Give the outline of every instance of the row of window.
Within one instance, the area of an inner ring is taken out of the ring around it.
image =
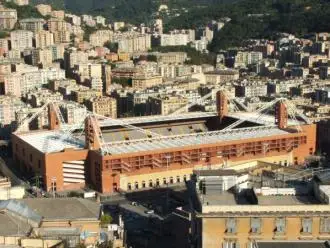
[[[127,184],[127,190],[136,190],[140,188],[148,188],[157,187],[161,185],[161,183],[160,179],[157,178],[155,182],[154,183],[152,179],[151,178],[148,182],[144,181],[141,182],[141,184],[140,186],[138,181],[134,182],[134,184],[130,183]],[[162,185],[172,184],[176,183],[180,183],[187,180],[187,175],[184,175],[182,181],[180,176],[175,177],[177,178],[171,177],[168,179],[164,177],[162,181]]]
[[[287,228],[286,218],[276,218],[275,220],[274,227],[274,231],[277,233],[285,233]],[[312,233],[313,229],[313,219],[311,218],[302,218],[301,221],[301,232],[304,233]],[[260,218],[251,218],[250,223],[250,232],[253,233],[261,233],[262,223],[262,219]],[[233,234],[237,232],[238,222],[239,221],[235,218],[228,218],[226,221],[226,233],[233,233]],[[330,217],[325,217],[320,219],[320,227],[319,232],[324,233],[330,233]]]

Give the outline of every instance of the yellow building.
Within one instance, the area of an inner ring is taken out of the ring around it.
[[[175,95],[171,96],[151,97],[147,100],[147,108],[146,112],[151,115],[167,115],[172,113],[184,106],[188,105],[188,99],[184,97],[180,96],[176,96]]]
[[[94,113],[101,115],[106,116],[113,118],[117,118],[117,104],[116,99],[110,97],[104,96],[100,96],[102,97],[94,97],[86,101],[86,107],[91,111]]]
[[[299,241],[328,240],[330,236],[330,216],[329,193],[330,186],[323,179],[330,175],[323,175],[314,180],[307,180],[313,176],[311,172],[296,171],[289,168],[279,166],[274,171],[274,165],[269,167],[264,163],[251,172],[230,169],[210,170],[195,170],[194,181],[197,189],[191,198],[192,208],[191,242],[194,247],[203,247],[208,248],[219,247],[230,248],[235,247],[254,248],[256,243],[262,241],[272,242],[279,241]]]
[[[148,88],[162,84],[163,80],[162,76],[134,76],[132,80],[132,85],[133,89],[140,90]]]

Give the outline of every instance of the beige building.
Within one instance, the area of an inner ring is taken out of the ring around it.
[[[51,5],[43,4],[40,4],[36,5],[36,7],[40,14],[44,16],[50,15],[52,11],[52,9]]]
[[[21,6],[29,5],[29,0],[12,0],[16,5]]]
[[[102,91],[90,89],[86,87],[86,88],[75,89],[71,91],[71,96],[72,100],[81,104],[90,99],[94,97],[101,97],[102,95]]]
[[[218,247],[241,247],[254,248],[256,243],[261,241],[268,242],[307,241],[328,240],[330,235],[329,190],[327,175],[318,175],[315,180],[311,182],[312,174],[307,173],[300,177],[296,177],[295,182],[291,181],[298,171],[293,169],[266,163],[258,163],[252,170],[248,164],[241,164],[241,168],[223,169],[195,170],[193,180],[197,189],[191,198],[192,210],[191,214],[192,222],[191,228],[192,246],[209,248]]]
[[[106,116],[113,118],[117,118],[117,103],[116,99],[110,97],[104,96],[100,96],[102,97],[94,97],[88,100],[87,100],[85,104],[88,109],[94,113],[101,115]]]
[[[66,22],[62,19],[55,18],[51,18],[47,21],[48,29],[48,30],[52,32],[61,31],[68,31],[68,23]]]
[[[133,53],[134,52],[145,52],[151,49],[151,35],[149,34],[145,34],[131,33],[127,35],[118,36],[113,39],[117,42],[118,42],[118,51],[121,52]]]
[[[155,86],[160,85],[163,83],[163,79],[162,76],[149,76],[143,75],[145,76],[136,76],[132,78],[132,85],[133,89],[140,90],[146,89]]]
[[[84,63],[88,63],[88,53],[84,52],[85,51],[80,51],[76,49],[72,49],[67,51],[64,53],[64,60],[65,68],[68,69],[74,68],[75,65],[83,64]]]
[[[50,66],[51,66],[53,61],[52,50],[51,48],[38,48],[40,49],[36,49],[32,50],[32,65],[36,66],[38,65],[42,65],[43,68]]]
[[[53,10],[50,15],[55,18],[62,20],[64,20],[65,14],[66,13],[62,10]]]
[[[9,42],[8,38],[1,38],[0,41],[0,55],[7,54],[9,49]]]
[[[31,31],[21,30],[15,30],[10,33],[11,45],[12,50],[18,50],[22,52],[24,49],[33,47],[33,34]]]
[[[90,44],[95,47],[98,46],[99,46],[103,47],[106,42],[112,40],[113,32],[110,30],[97,30],[97,31],[91,34],[89,38]]]
[[[239,79],[239,72],[235,70],[216,70],[214,71],[205,73],[205,77],[206,83],[217,84],[225,82]]]
[[[168,115],[185,106],[188,104],[188,99],[184,97],[180,96],[172,95],[174,96],[169,96],[151,97],[147,100],[146,107],[146,111],[148,115]]]
[[[28,30],[34,32],[34,33],[38,32],[42,30],[44,30],[45,20],[40,18],[26,18],[28,19],[23,19],[19,21],[20,27],[20,28],[24,30]]]
[[[17,21],[17,11],[14,9],[5,8],[4,6],[0,5],[0,29],[6,29],[10,30],[13,29]]]
[[[156,54],[157,60],[158,62],[166,64],[182,64],[186,61],[187,57],[187,53],[183,52],[170,52],[168,53],[160,53]]]
[[[89,63],[79,63],[74,66],[74,72],[80,77],[80,81],[84,81],[86,79],[93,78],[91,77],[101,78],[102,76],[102,66],[101,64]]]
[[[55,31],[53,32],[54,36],[54,42],[55,44],[68,43],[71,41],[70,38],[70,32],[68,31],[64,31],[65,30],[61,31]]]
[[[40,30],[42,31],[39,31],[34,34],[35,40],[36,48],[44,48],[50,46],[52,46],[54,43],[54,34],[50,32],[45,30]]]

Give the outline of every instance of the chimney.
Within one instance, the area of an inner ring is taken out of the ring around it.
[[[285,129],[288,125],[288,115],[287,108],[284,102],[282,101],[280,101],[276,103],[275,110],[275,124],[281,129]]]
[[[228,108],[227,97],[224,92],[225,91],[218,91],[216,95],[216,98],[217,110],[220,121],[221,124],[223,120],[226,115],[228,115]]]
[[[60,127],[60,121],[57,116],[56,111],[53,104],[49,104],[48,107],[48,112],[49,128],[51,130],[58,130]]]

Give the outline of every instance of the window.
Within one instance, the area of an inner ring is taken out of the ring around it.
[[[170,184],[173,184],[174,182],[173,177],[170,177]]]
[[[183,178],[184,181],[188,180],[187,179],[186,175],[184,175]]]
[[[312,155],[313,155],[313,148],[310,148],[309,150],[309,154]]]
[[[160,184],[159,179],[156,179],[156,186],[159,186]]]
[[[144,181],[142,181],[142,188],[146,188],[146,182]]]
[[[180,176],[177,176],[177,183],[180,183]]]
[[[312,218],[303,218],[302,221],[302,230],[300,230],[304,233],[311,233],[312,231]]]
[[[138,189],[139,187],[139,186],[138,182],[135,182],[135,189]]]
[[[229,233],[236,233],[236,219],[232,218],[228,218],[226,222],[226,232]]]
[[[325,218],[321,218],[320,221],[320,232],[323,233],[329,233],[330,231],[330,218],[328,217],[323,217]]]
[[[152,180],[149,180],[149,187],[153,187],[153,183]]]
[[[167,183],[167,182],[166,178],[163,178],[163,184],[166,185]]]
[[[260,233],[261,231],[261,219],[259,218],[251,218],[251,233]]]
[[[286,228],[286,223],[285,218],[277,218],[275,221],[275,232],[280,233],[284,233]]]
[[[131,184],[132,183],[128,183],[127,188],[127,190],[131,190],[132,189]]]
[[[225,248],[238,248],[240,247],[238,242],[235,240],[232,241],[228,240],[229,241],[224,241],[224,242],[222,247]]]

